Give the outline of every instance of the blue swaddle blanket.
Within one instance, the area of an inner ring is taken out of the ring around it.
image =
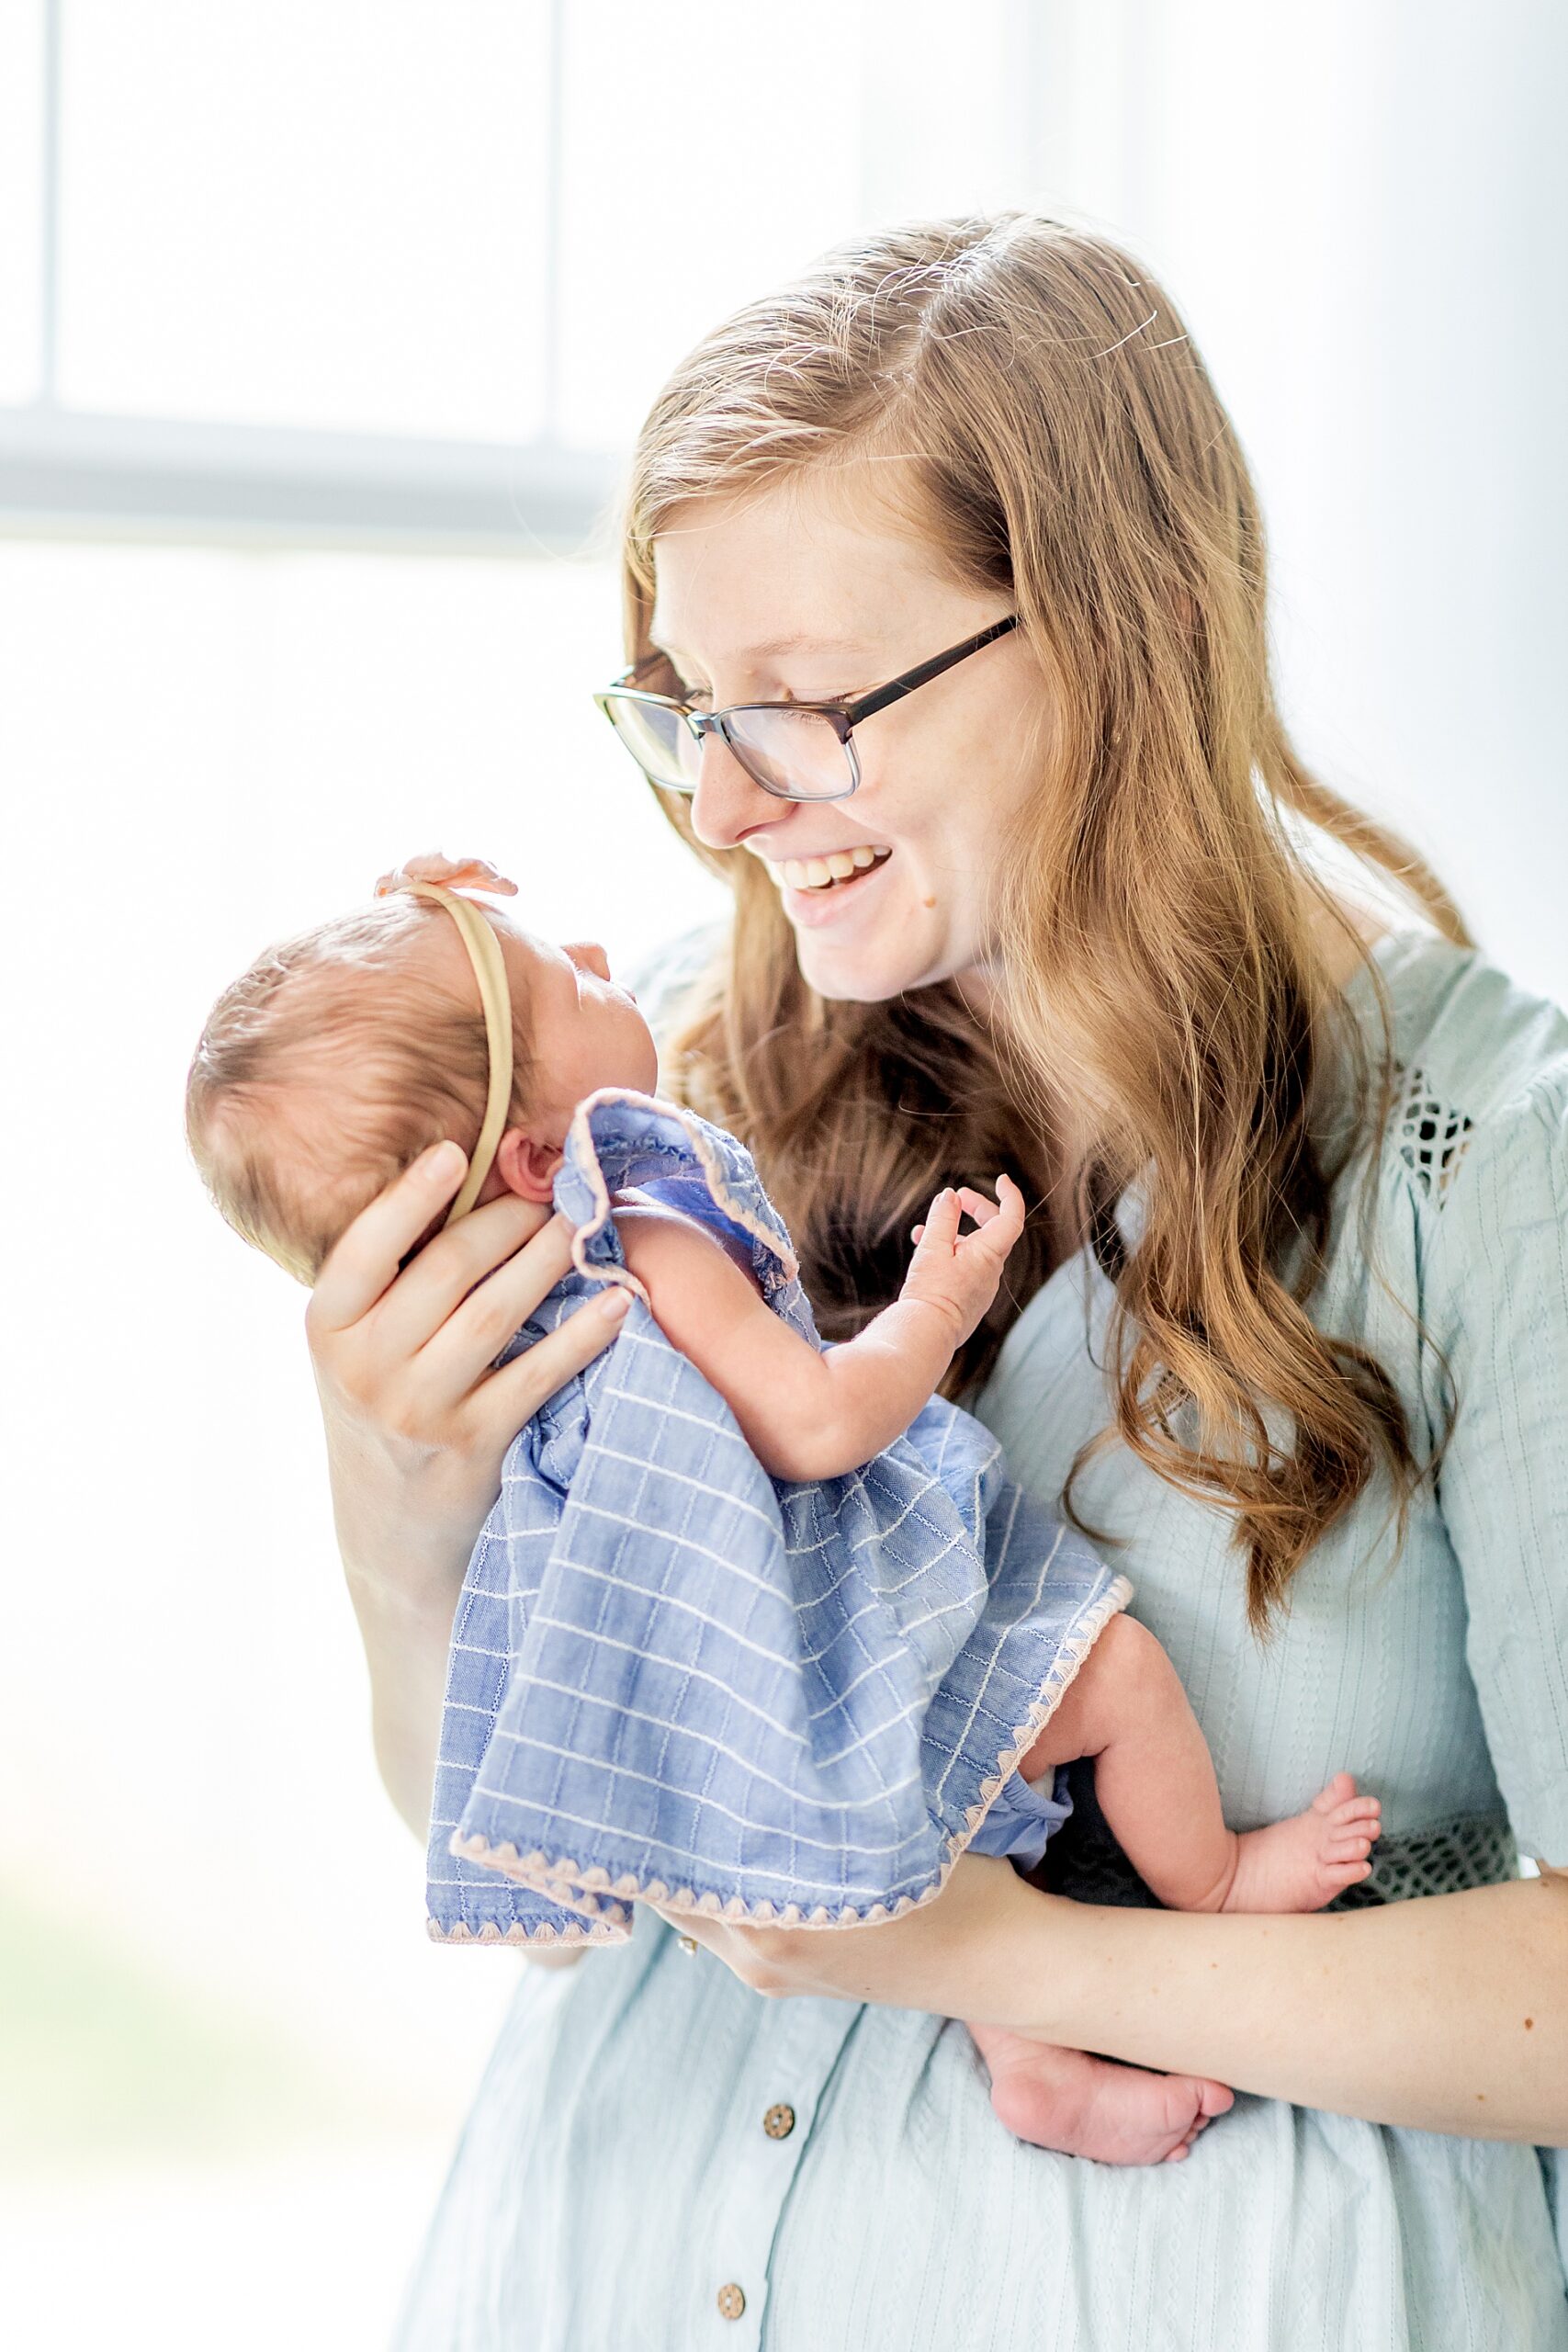
[[[1014,1770],[1131,1586],[1004,1476],[998,1445],[971,1416],[933,1399],[897,1442],[853,1474],[807,1484],[774,1480],[760,1466],[721,1396],[661,1332],[623,1257],[610,1197],[629,1188],[744,1242],[768,1305],[820,1349],[786,1231],[739,1142],[673,1103],[607,1088],[578,1107],[554,1188],[555,1205],[575,1225],[574,1267],[497,1361],[530,1347],[611,1280],[637,1293],[615,1341],[536,1414],[508,1449],[500,1496],[474,1549],[454,1620],[428,1854],[429,1932],[437,1941],[622,1941],[635,1896],[745,1921],[822,1927],[886,1919],[933,1896],[964,1848],[1033,1863],[1070,1808],[1062,1786],[1029,1788]]]

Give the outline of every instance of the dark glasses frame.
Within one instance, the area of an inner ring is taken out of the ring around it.
[[[652,656],[627,670],[607,688],[595,693],[594,699],[643,773],[660,788],[691,796],[696,789],[696,781],[654,775],[619,729],[614,707],[619,701],[668,710],[682,720],[699,749],[705,734],[716,733],[751,780],[771,796],[792,801],[830,802],[851,797],[862,779],[852,731],[858,726],[1019,627],[1019,615],[1008,616],[854,700],[820,703],[744,703],[711,712],[698,711],[686,702],[636,687],[631,682],[662,655]],[[831,727],[844,752],[851,779],[840,794],[789,792],[757,772],[735,734],[732,722],[750,711],[818,717]]]

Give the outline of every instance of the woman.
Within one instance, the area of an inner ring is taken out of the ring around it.
[[[1112,1543],[1205,1727],[1234,1826],[1288,1812],[1343,1762],[1384,1803],[1376,1895],[1421,1896],[1285,1921],[1139,1908],[1085,1837],[1064,1899],[986,1860],[962,1860],[941,1900],[890,1927],[790,1936],[701,1927],[695,1952],[657,1924],[556,1978],[529,1970],[479,2096],[403,2320],[405,2346],[1568,2346],[1554,2217],[1567,2125],[1568,1825],[1568,1023],[1481,964],[1438,884],[1301,770],[1270,696],[1258,513],[1233,434],[1168,301],[1105,242],[1010,216],[900,232],[846,251],[720,330],[676,373],[639,443],[626,541],[630,675],[605,703],[688,839],[736,894],[728,938],[662,974],[668,1086],[744,1135],[794,1232],[825,1332],[848,1332],[897,1290],[911,1218],[939,1183],[1015,1167],[1038,1204],[1009,1308],[957,1370],[1022,1480]],[[325,1269],[310,1314],[344,1553],[372,1668],[378,1758],[393,1799],[423,1836],[454,1598],[511,1433],[606,1337],[588,1312],[497,1374],[491,1359],[566,1266],[560,1233],[515,1199],[491,1203],[396,1270],[462,1171],[446,1146],[367,1209]],[[1179,2164],[1125,2171],[1023,2145],[1003,2127],[959,2015],[1149,2070],[1215,2075],[1241,2094]],[[1425,903],[1388,928],[1307,852],[1325,832]],[[1517,1879],[1515,1842],[1548,1868]]]

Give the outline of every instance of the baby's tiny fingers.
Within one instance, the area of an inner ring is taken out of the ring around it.
[[[926,1230],[926,1227],[923,1221],[915,1225],[911,1229],[911,1241],[918,1246],[922,1239]]]
[[[1025,1204],[1021,1190],[1010,1176],[1004,1172],[998,1176],[997,1182],[999,1213],[1007,1224],[1021,1233],[1025,1220]]]
[[[983,1249],[1001,1260],[1009,1253],[1022,1233],[1024,1222],[1023,1194],[1011,1179],[1004,1175],[998,1178],[998,1200],[995,1202],[972,1188],[964,1188],[962,1196],[965,1210],[980,1229],[978,1234],[968,1238],[979,1241]]]
[[[996,1217],[999,1213],[998,1204],[973,1187],[960,1187],[958,1196],[966,1214],[978,1225],[984,1225]]]
[[[944,1188],[932,1199],[921,1233],[921,1240],[952,1249],[956,1242],[962,1213],[959,1194],[951,1188]]]

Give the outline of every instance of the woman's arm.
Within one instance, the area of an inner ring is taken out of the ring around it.
[[[1340,1914],[1265,1917],[1093,1907],[1034,1890],[1004,1860],[962,1856],[940,1898],[887,1925],[851,1929],[760,1930],[731,1928],[687,1914],[667,1915],[760,1991],[868,2000],[975,2020],[1165,2071],[1215,2076],[1240,2090],[1406,2129],[1568,2146],[1568,1873]]]
[[[500,1487],[501,1462],[512,1439],[553,1391],[602,1350],[617,1329],[624,1296],[596,1300],[499,1372],[492,1360],[558,1281],[570,1262],[569,1232],[559,1217],[508,1193],[438,1234],[400,1273],[399,1265],[461,1182],[467,1159],[450,1142],[424,1154],[363,1211],[335,1245],[313,1290],[305,1322],[324,1420],[337,1537],[370,1671],[374,1746],[381,1776],[397,1810],[421,1840],[427,1833],[451,1624],[470,1550]]]

